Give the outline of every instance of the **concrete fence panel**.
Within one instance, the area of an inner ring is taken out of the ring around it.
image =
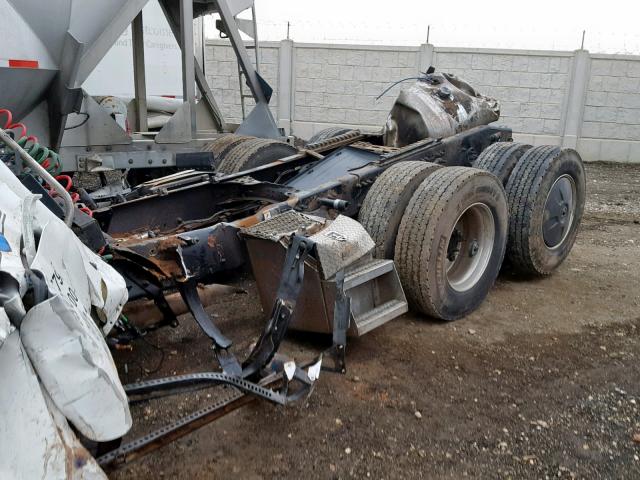
[[[375,131],[380,129],[400,88],[409,81],[399,83],[378,99],[382,92],[396,82],[415,77],[432,65],[438,70],[455,74],[467,80],[481,93],[498,99],[501,104],[501,123],[513,128],[515,140],[536,144],[555,144],[578,149],[586,161],[640,162],[640,56],[598,55],[582,50],[573,52],[489,49],[445,48],[430,46],[406,47],[321,44],[306,44],[286,41],[261,43],[260,51],[260,72],[275,90],[271,105],[278,122],[288,133],[307,138],[321,129],[336,125]],[[209,40],[206,46],[205,70],[209,82],[229,121],[240,122],[241,114],[237,65],[231,48],[225,40]]]

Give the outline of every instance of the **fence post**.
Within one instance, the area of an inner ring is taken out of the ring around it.
[[[421,44],[419,48],[418,63],[418,68],[419,72],[426,72],[427,69],[434,64],[435,57],[434,56],[434,45],[427,43],[425,44]]]
[[[277,115],[278,125],[284,129],[287,135],[291,134],[292,124],[293,100],[293,41],[288,39],[280,41],[279,52],[278,75],[278,102]]]
[[[574,54],[567,92],[567,102],[565,110],[564,123],[562,131],[562,146],[566,148],[576,148],[580,136],[583,119],[584,109],[590,74],[590,66],[591,60],[588,50],[576,50]]]

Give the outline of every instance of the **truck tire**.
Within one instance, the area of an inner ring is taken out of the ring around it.
[[[460,318],[477,308],[483,301],[497,278],[505,252],[508,226],[508,210],[506,197],[503,187],[497,177],[483,170],[466,167],[446,167],[434,172],[419,185],[407,207],[400,224],[395,250],[395,262],[406,294],[412,308],[430,316],[448,321]]]
[[[507,256],[510,265],[517,272],[527,274],[548,275],[562,263],[568,255],[575,241],[584,208],[586,189],[586,179],[583,163],[578,153],[571,149],[561,149],[555,146],[538,146],[527,151],[513,171],[506,186],[510,212],[509,233]]]
[[[251,139],[256,138],[247,136],[232,134],[225,134],[215,140],[204,145],[201,151],[206,152],[212,152],[214,156],[214,166],[218,166],[230,150],[237,145]]]
[[[308,140],[307,145],[315,143],[329,139],[334,137],[351,131],[353,129],[341,127],[330,127],[320,131],[315,134]]]
[[[294,147],[286,143],[270,139],[253,138],[237,144],[228,151],[218,166],[218,171],[222,173],[229,174],[235,173],[267,164],[276,160],[296,154],[299,151]]]
[[[519,159],[525,152],[532,148],[531,145],[512,142],[496,142],[485,149],[475,161],[473,167],[486,170],[497,176],[505,186]]]
[[[399,226],[406,207],[419,184],[431,173],[442,167],[433,163],[418,161],[406,161],[397,163],[389,168],[377,178],[367,193],[360,210],[358,219],[373,239],[376,245],[373,253],[376,258],[393,259],[396,239]]]

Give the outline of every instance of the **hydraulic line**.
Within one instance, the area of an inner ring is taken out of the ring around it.
[[[69,193],[74,204],[77,205],[79,210],[85,213],[91,217],[93,217],[93,211],[84,204],[79,202],[80,198],[80,194],[76,192],[71,192],[73,185],[72,178],[68,175],[58,175],[54,177],[58,182],[64,182],[64,186],[65,190]],[[56,196],[56,192],[50,191],[51,197]]]

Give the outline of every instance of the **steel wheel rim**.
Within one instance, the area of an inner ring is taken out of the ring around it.
[[[564,174],[557,178],[548,193],[545,201],[542,228],[543,239],[546,247],[552,250],[560,247],[567,237],[572,227],[574,216],[576,192],[575,180],[569,174]]]
[[[485,203],[474,203],[465,209],[458,218],[450,234],[445,261],[447,280],[451,288],[459,292],[467,291],[475,286],[483,276],[489,263],[494,246],[495,232],[495,220],[490,208]]]

